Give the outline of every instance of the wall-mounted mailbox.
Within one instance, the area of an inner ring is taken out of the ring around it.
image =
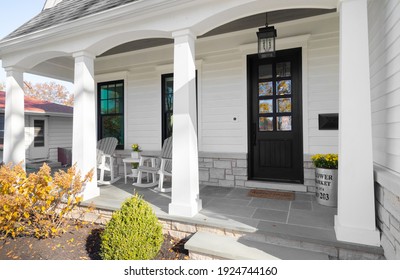
[[[334,113],[332,114],[319,114],[318,122],[319,124],[319,130],[338,130],[339,126],[338,117],[338,113]]]

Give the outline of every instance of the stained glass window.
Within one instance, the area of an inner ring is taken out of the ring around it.
[[[273,83],[272,81],[270,82],[263,82],[259,83],[259,96],[272,96],[273,94]]]
[[[280,81],[277,81],[276,84],[276,94],[279,95],[290,95],[291,93],[291,80],[284,80]]]
[[[279,98],[278,97],[276,106],[277,108],[277,112],[280,113],[290,113],[291,111],[291,98]]]
[[[259,117],[259,131],[273,131],[273,117]]]
[[[259,103],[259,113],[261,114],[268,113],[272,113],[273,111],[273,101],[272,99],[269,99],[265,100],[260,100]]]
[[[290,116],[280,116],[282,117],[277,117],[277,130],[280,131],[291,131],[292,129],[292,117]]]

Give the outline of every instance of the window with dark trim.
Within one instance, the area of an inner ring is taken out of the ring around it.
[[[45,145],[45,121],[43,120],[34,120],[34,147],[44,147]]]
[[[119,80],[117,81],[112,81],[108,82],[98,83],[98,138],[101,139],[107,137],[114,137],[118,139],[118,144],[117,149],[124,149],[124,80]]]
[[[173,108],[173,75],[172,73],[170,74],[166,74],[162,75],[162,141],[171,136],[172,136]]]
[[[173,86],[173,72],[168,74],[164,74],[161,76],[162,84],[162,141],[171,136],[172,136],[173,118],[173,91],[174,93]],[[196,73],[196,117],[197,115],[197,109],[198,111],[197,104],[197,70]]]

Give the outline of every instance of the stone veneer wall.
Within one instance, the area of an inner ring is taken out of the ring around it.
[[[305,156],[304,154],[304,184],[307,188],[307,192],[315,193],[315,168],[311,160],[311,155],[306,154]]]
[[[248,179],[248,169],[247,154],[243,153],[221,153],[199,152],[199,178],[200,184],[204,185],[226,187],[245,187],[245,183]],[[307,188],[307,192],[315,192],[315,169],[312,163],[309,155],[304,155],[304,184]],[[130,150],[120,150],[116,152],[116,163],[118,170],[118,174],[123,177],[124,171],[122,159],[130,156]],[[156,155],[158,152],[151,151],[145,153],[149,155]],[[127,166],[127,172],[129,173],[130,166]]]
[[[244,187],[245,183],[248,179],[247,168],[248,168],[247,161],[247,154],[233,153],[199,153],[199,176],[200,184],[215,186],[228,187]]]
[[[400,174],[391,171],[383,167],[375,165],[374,169],[375,185],[375,202],[377,225],[381,232],[381,245],[383,248],[386,259],[400,259]]]

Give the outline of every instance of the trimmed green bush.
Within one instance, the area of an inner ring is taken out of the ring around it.
[[[103,260],[146,260],[153,259],[158,253],[163,242],[163,238],[162,227],[154,213],[150,205],[137,194],[124,202],[120,210],[114,212],[111,219],[107,224],[104,231],[101,236],[101,250],[100,254]]]

